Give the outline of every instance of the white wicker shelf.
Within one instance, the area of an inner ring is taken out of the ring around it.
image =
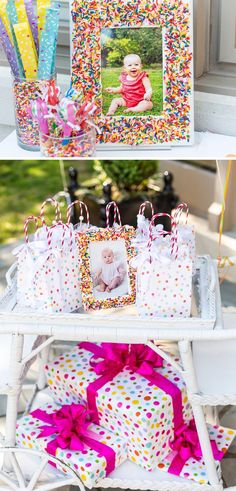
[[[206,465],[210,485],[199,485],[190,480],[178,478],[157,470],[151,473],[144,470],[129,461],[125,463],[108,477],[96,485],[100,488],[113,488],[170,491],[200,490],[205,491],[219,491],[223,489],[220,478],[220,468],[216,467],[212,454],[204,414],[201,406],[206,403],[213,404],[223,400],[223,394],[212,396],[199,393],[192,355],[192,341],[231,339],[236,339],[236,329],[223,329],[220,294],[216,267],[212,267],[209,259],[204,256],[200,258],[199,295],[199,304],[201,308],[195,310],[195,315],[188,319],[166,321],[162,319],[140,319],[132,308],[122,309],[111,312],[96,312],[92,314],[81,313],[65,314],[45,314],[19,309],[16,303],[16,281],[13,267],[7,276],[8,288],[0,299],[0,334],[10,333],[12,337],[11,361],[9,367],[9,385],[1,384],[2,392],[8,395],[6,431],[6,440],[1,450],[7,456],[15,452],[20,455],[23,450],[14,448],[15,436],[15,426],[17,415],[17,402],[22,385],[25,366],[32,361],[33,357],[43,353],[55,340],[64,341],[80,341],[87,340],[95,342],[103,341],[141,343],[150,343],[150,340],[159,341],[169,340],[178,342],[182,366],[180,368],[186,381],[189,398],[193,404],[193,410]],[[68,484],[78,485],[82,491],[84,485],[69,471],[67,475],[56,472],[46,465],[44,470],[47,476],[31,485],[29,480],[25,482],[25,487],[16,482],[15,487],[0,483],[0,491],[18,490],[47,491]],[[24,338],[28,335],[35,335],[36,341],[30,354],[23,357]],[[45,459],[45,454],[36,455],[37,452],[29,451],[23,465],[32,465],[33,455],[40,460]],[[228,400],[236,403],[236,396],[231,394]]]

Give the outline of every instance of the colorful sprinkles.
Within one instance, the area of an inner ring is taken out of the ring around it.
[[[37,122],[33,119],[31,111],[31,103],[37,99],[40,95],[46,91],[48,87],[50,82],[46,80],[24,80],[15,78],[13,82],[13,91],[15,103],[15,109],[16,125],[17,135],[20,142],[25,145],[31,147],[39,147],[40,143],[39,138],[39,127]]]
[[[96,122],[101,131],[99,138],[100,143],[120,143],[132,145],[143,144],[164,144],[189,143],[191,138],[191,97],[193,88],[192,79],[192,62],[193,58],[191,36],[191,0],[137,0],[133,3],[126,0],[97,0],[83,1],[73,0],[72,5],[73,34],[72,39],[72,79],[73,85],[95,101],[99,108],[100,114]],[[164,97],[163,112],[160,117],[155,116],[137,117],[120,116],[112,117],[102,116],[100,41],[101,29],[112,27],[142,27],[143,25],[163,28],[164,58],[164,71],[163,75],[164,87]]]
[[[79,250],[79,254],[81,258],[81,266],[80,270],[81,276],[81,282],[82,300],[85,310],[93,310],[111,308],[129,305],[135,303],[135,270],[130,266],[129,261],[135,256],[135,249],[131,244],[131,240],[135,235],[135,229],[128,226],[126,227],[111,228],[105,229],[100,229],[97,231],[93,231],[87,230],[86,233],[81,233],[76,234]],[[102,299],[95,299],[93,292],[93,285],[90,260],[89,245],[91,242],[104,241],[115,241],[120,239],[124,239],[127,253],[128,271],[130,293],[118,297]]]

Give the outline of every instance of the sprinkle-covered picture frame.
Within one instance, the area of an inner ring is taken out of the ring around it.
[[[135,235],[135,231],[133,227],[118,227],[88,231],[84,233],[77,234],[77,240],[81,261],[80,268],[81,280],[82,302],[85,310],[93,310],[119,307],[135,303],[135,271],[130,265],[130,260],[135,256],[135,249],[131,244],[131,240]]]
[[[89,98],[93,98],[98,106],[97,124],[100,129],[99,142],[104,144],[147,145],[169,146],[180,145],[188,145],[193,143],[193,54],[192,31],[192,0],[72,0],[72,82],[74,87],[82,91]],[[141,114],[128,115],[118,113],[111,116],[104,114],[102,97],[101,54],[102,45],[101,36],[104,29],[139,28],[162,28],[163,56],[163,103],[161,113],[152,115],[149,110]]]

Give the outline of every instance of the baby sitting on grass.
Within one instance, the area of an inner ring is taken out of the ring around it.
[[[152,96],[152,88],[150,80],[147,73],[142,70],[142,65],[140,57],[134,53],[129,55],[125,56],[123,70],[119,79],[121,83],[119,87],[114,88],[110,87],[104,90],[110,94],[121,94],[121,97],[114,98],[111,103],[107,115],[110,116],[114,115],[116,111],[119,107],[125,107],[124,113],[131,112],[137,113],[147,111],[153,109]]]

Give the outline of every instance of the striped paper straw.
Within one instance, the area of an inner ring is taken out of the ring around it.
[[[24,221],[24,228],[25,240],[26,244],[29,244],[29,235],[28,231],[29,225],[30,222],[34,222],[36,226],[36,232],[38,228],[38,224],[39,220],[38,217],[31,215]]]
[[[87,205],[83,202],[79,200],[76,200],[68,206],[67,211],[67,225],[70,225],[71,219],[71,212],[73,208],[75,205],[79,205],[80,207],[80,214],[79,221],[82,225],[82,223],[84,219],[83,213],[85,210],[86,216],[86,222],[90,227],[90,218],[89,211]]]
[[[117,206],[116,202],[112,201],[113,202],[108,203],[106,207],[106,227],[109,228],[110,222],[110,212],[112,205],[114,208],[114,218],[113,227],[117,222],[117,218],[118,216],[118,221],[120,226],[122,226],[120,213],[119,210],[118,206]]]

